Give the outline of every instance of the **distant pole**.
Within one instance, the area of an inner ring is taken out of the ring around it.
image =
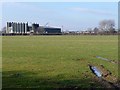
[[[62,33],[63,31],[63,24],[62,26]]]
[[[48,21],[44,26],[46,26],[50,23]]]

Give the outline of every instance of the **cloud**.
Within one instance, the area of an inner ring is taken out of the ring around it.
[[[71,8],[71,10],[78,11],[79,12],[92,14],[103,15],[115,15],[111,12],[107,11],[103,10],[105,11],[101,10],[99,10],[86,8],[74,7],[76,8]]]

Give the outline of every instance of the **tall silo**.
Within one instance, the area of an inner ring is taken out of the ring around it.
[[[24,31],[25,34],[25,23],[23,23]]]
[[[7,22],[7,27],[11,27],[11,22]]]
[[[14,23],[15,27],[15,33],[17,33],[17,23],[16,22]]]
[[[15,33],[15,23],[13,21],[12,24],[13,33]]]
[[[22,34],[24,31],[24,27],[22,22]]]
[[[25,23],[25,33],[27,33],[28,29],[28,23]]]
[[[17,33],[19,33],[18,28],[19,30],[18,24],[17,22]]]
[[[20,33],[22,33],[22,23],[20,23]]]
[[[9,32],[8,29],[9,31],[8,23],[10,22],[7,22],[6,27],[6,33],[10,33]]]
[[[20,23],[18,23],[18,33],[20,33]]]
[[[11,22],[7,22],[6,31],[6,33],[10,33]]]
[[[22,33],[25,33],[25,23],[22,23]]]
[[[13,28],[14,30],[13,26],[13,22],[11,22],[11,28],[10,32],[13,33]]]

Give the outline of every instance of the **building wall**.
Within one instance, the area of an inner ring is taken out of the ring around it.
[[[25,33],[27,33],[28,29],[28,23],[25,23]]]
[[[47,27],[49,28],[44,28],[45,32],[45,33],[50,34],[60,34],[61,32],[61,28],[51,28]]]
[[[39,24],[34,24],[36,23],[32,24],[32,29],[34,32],[35,34],[38,28],[39,28]]]

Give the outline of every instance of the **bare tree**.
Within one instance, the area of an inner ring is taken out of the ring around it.
[[[103,20],[99,22],[99,27],[101,31],[104,31],[106,28],[106,22],[108,21],[105,20]]]
[[[45,32],[44,27],[39,27],[38,29],[38,33],[41,34],[45,34]]]
[[[6,27],[4,27],[1,29],[1,33],[6,33]]]
[[[95,34],[98,34],[99,32],[99,30],[96,26],[93,30]]]
[[[113,33],[115,29],[114,30],[115,25],[115,21],[113,20],[103,20],[99,22],[99,25],[100,31],[105,33],[106,32],[112,32]]]

